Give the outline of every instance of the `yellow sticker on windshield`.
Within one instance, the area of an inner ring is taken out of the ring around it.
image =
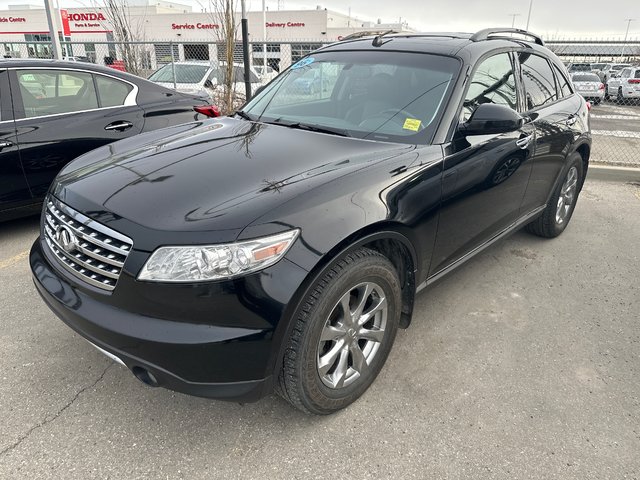
[[[404,123],[403,128],[409,130],[414,131],[418,131],[421,125],[421,120],[417,119],[409,118],[407,118]]]

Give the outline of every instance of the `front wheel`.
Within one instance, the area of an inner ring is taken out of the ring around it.
[[[346,407],[357,399],[369,388],[384,365],[395,338],[401,311],[401,285],[393,265],[385,256],[366,248],[361,248],[343,256],[334,262],[327,272],[309,291],[298,310],[293,331],[288,341],[276,390],[285,400],[304,412],[323,415],[332,413]]]
[[[526,227],[527,231],[541,237],[552,238],[559,236],[567,226],[572,216],[582,184],[583,178],[583,165],[582,158],[579,153],[574,153],[570,160],[568,169],[564,171],[563,178],[554,191],[547,206],[540,217],[530,223]]]

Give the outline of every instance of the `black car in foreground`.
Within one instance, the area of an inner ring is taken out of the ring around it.
[[[371,385],[387,358],[398,328],[409,327],[416,293],[502,237],[524,226],[532,233],[545,237],[559,236],[569,223],[587,171],[591,139],[586,101],[573,91],[562,63],[532,33],[508,30],[486,30],[473,34],[400,34],[348,40],[320,49],[290,67],[233,116],[182,125],[117,142],[84,155],[66,167],[52,184],[43,213],[41,234],[29,256],[35,284],[46,303],[68,325],[147,384],[210,397],[251,402],[275,390],[297,408],[323,415],[350,405]],[[301,76],[315,69],[323,87],[310,93],[288,88]]]
[[[64,61],[24,59],[0,59],[0,221],[39,212],[44,197],[52,181],[65,164],[86,152],[114,141],[156,129],[205,118],[210,111],[207,107],[207,99],[176,92],[135,76],[109,68],[83,63]],[[195,106],[201,113],[194,111]]]

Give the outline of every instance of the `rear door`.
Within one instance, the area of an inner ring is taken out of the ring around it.
[[[523,50],[517,54],[520,65],[519,85],[525,102],[521,107],[523,115],[531,119],[534,126],[536,139],[531,176],[521,209],[521,214],[525,215],[545,204],[565,163],[575,138],[579,131],[584,128],[583,123],[587,120],[581,116],[582,98],[566,85],[567,78],[557,68],[555,73],[551,63],[545,57]],[[561,84],[557,86],[556,75],[560,75]]]
[[[0,70],[0,211],[23,206],[33,202],[31,193],[21,164],[15,126],[13,118],[12,103],[10,85],[8,79],[8,70]]]
[[[45,195],[51,182],[64,165],[78,156],[103,145],[141,132],[144,124],[144,111],[136,104],[137,86],[112,76],[79,69],[43,68],[19,68],[10,70],[9,77],[12,86],[17,137],[23,168],[34,198],[39,199]]]

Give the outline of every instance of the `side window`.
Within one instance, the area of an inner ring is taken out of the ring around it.
[[[562,96],[565,97],[570,96],[573,92],[569,82],[566,77],[564,73],[554,64],[554,68],[561,90]]]
[[[629,78],[631,73],[631,69],[625,69],[622,71],[621,78]]]
[[[514,74],[510,55],[506,53],[502,53],[491,57],[483,61],[474,73],[464,101],[461,117],[462,122],[467,121],[478,105],[485,103],[493,103],[507,106],[515,110],[517,106],[517,98]]]
[[[51,70],[18,70],[16,74],[25,112],[27,118],[54,114],[58,114],[98,108],[98,103],[92,75],[87,73],[71,71]]]
[[[526,109],[530,110],[552,102],[557,99],[557,95],[554,77],[550,65],[543,57],[525,52],[519,54],[520,61],[524,86],[526,94]]]
[[[101,107],[110,107],[124,105],[126,98],[133,88],[131,85],[111,78],[100,75],[95,75],[100,101]]]

